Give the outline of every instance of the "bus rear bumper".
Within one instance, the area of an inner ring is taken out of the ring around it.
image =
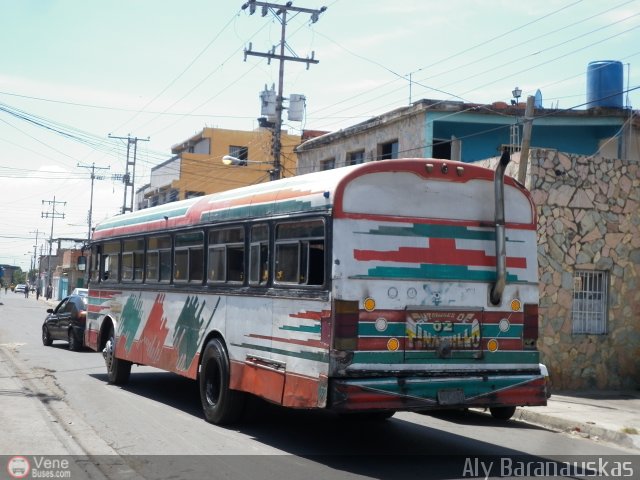
[[[472,377],[399,377],[330,379],[329,390],[329,408],[339,412],[375,410],[426,410],[476,408],[487,408],[509,406],[545,406],[547,399],[547,384],[544,376],[539,374],[521,375],[487,375]]]

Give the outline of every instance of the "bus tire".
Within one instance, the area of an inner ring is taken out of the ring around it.
[[[112,384],[119,385],[126,384],[129,379],[132,363],[126,360],[118,359],[115,355],[115,336],[113,328],[111,328],[109,334],[103,353],[107,369],[108,382]]]
[[[500,420],[508,420],[514,415],[516,408],[515,406],[509,406],[505,407],[492,407],[489,409],[491,414],[493,418]]]
[[[219,425],[231,424],[238,421],[244,410],[245,396],[243,392],[236,391],[229,388],[230,370],[229,360],[225,347],[219,339],[214,338],[207,343],[202,356],[199,384],[201,401],[206,421]]]

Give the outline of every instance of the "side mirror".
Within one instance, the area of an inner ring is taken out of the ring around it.
[[[48,310],[47,308],[47,313],[52,313],[55,311],[51,308],[49,308]]]
[[[86,260],[87,262],[86,256],[79,256],[77,262],[77,267],[78,271],[85,271],[86,269]]]

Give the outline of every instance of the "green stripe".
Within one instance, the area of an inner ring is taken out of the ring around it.
[[[165,217],[172,218],[183,216],[187,211],[193,202],[192,201],[189,205],[176,209],[170,211],[165,209],[158,211],[132,216],[115,217],[114,219],[104,222],[95,227],[97,232],[105,229],[121,227],[146,223],[165,219]]]
[[[259,217],[277,214],[300,212],[323,211],[328,211],[332,208],[330,204],[324,204],[313,206],[310,201],[289,200],[291,201],[271,202],[263,204],[251,205],[204,212],[201,217],[201,222],[210,222],[228,220],[243,218]]]
[[[404,337],[405,335],[406,324],[402,323],[389,323],[386,329],[382,332],[378,331],[375,327],[375,323],[364,323],[360,322],[358,328],[358,336],[377,337]]]
[[[421,350],[419,351],[381,351],[377,352],[369,351],[360,351],[354,353],[353,363],[390,364],[400,364],[405,363],[430,365],[445,364],[469,364],[481,366],[483,364],[528,364],[537,365],[539,362],[539,352],[535,351],[511,351],[485,352],[482,359],[470,361],[469,355],[473,353],[470,351],[455,351],[451,353],[460,357],[459,358],[443,359],[439,357],[435,351],[429,351]]]
[[[367,232],[358,232],[361,233],[374,235],[397,236],[421,237],[442,238],[470,239],[479,240],[495,240],[495,230],[491,229],[483,230],[471,229],[461,226],[440,225],[426,224],[415,224],[411,227],[381,226],[374,230]]]
[[[522,338],[523,330],[523,325],[514,325],[512,324],[507,332],[501,332],[498,326],[499,325],[492,324],[488,325],[482,325],[481,331],[483,338]]]
[[[307,326],[303,325],[297,326],[293,326],[287,325],[280,327],[280,330],[292,331],[317,334],[321,333],[321,328],[320,323],[316,325],[309,325]]]
[[[377,330],[374,322],[360,322],[358,328],[358,335],[368,337],[391,337],[406,338],[406,323],[389,323],[386,329],[382,332]],[[511,325],[507,332],[501,332],[497,324],[492,324],[486,325],[481,325],[481,336],[484,338],[521,338],[523,331],[523,325]],[[454,332],[435,332],[433,324],[427,323],[423,323],[418,325],[420,326],[420,331],[435,336],[444,336],[446,337],[462,333],[472,325],[469,324],[453,324]]]
[[[262,351],[284,356],[299,358],[325,363],[328,363],[328,352],[326,351],[317,352],[305,351],[297,351],[297,352],[258,345],[245,343],[239,344],[232,343],[233,346],[254,350]]]
[[[422,280],[427,279],[493,282],[494,282],[496,277],[495,270],[491,269],[485,270],[472,270],[465,266],[445,265],[422,264],[418,267],[402,267],[380,266],[369,269],[367,275],[356,275],[350,278],[366,279],[377,278],[410,279],[418,279]],[[519,278],[517,275],[507,274],[507,281],[511,283],[518,282]]]

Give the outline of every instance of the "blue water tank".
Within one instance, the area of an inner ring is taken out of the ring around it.
[[[603,107],[616,108],[623,108],[623,64],[618,61],[596,61],[588,63],[587,76],[587,108]]]

